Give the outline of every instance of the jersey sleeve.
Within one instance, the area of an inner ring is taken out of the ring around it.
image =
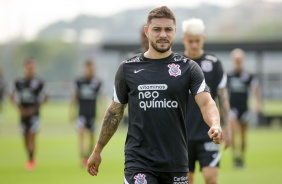
[[[124,74],[123,67],[124,69],[124,63],[121,63],[119,67],[115,76],[114,88],[113,101],[117,102],[118,103],[124,104],[128,103],[128,96],[129,88],[125,79]]]
[[[40,86],[40,91],[38,97],[38,101],[39,103],[43,102],[46,96],[48,96],[48,92],[45,84],[42,80]]]
[[[189,86],[191,93],[195,96],[200,93],[203,92],[210,92],[208,86],[206,84],[205,80],[204,75],[199,65],[195,62],[191,60],[189,64],[190,64],[190,73],[190,86]]]
[[[251,75],[250,79],[250,83],[249,81],[251,87],[255,87],[259,86],[259,80],[257,76],[253,75]]]
[[[10,89],[12,96],[13,94],[14,101],[15,99],[16,104],[19,104],[20,102],[20,96],[18,87],[19,85],[18,86],[18,81],[15,81],[12,87],[11,86],[11,91]]]
[[[102,80],[101,82],[99,79],[98,84],[96,91],[99,92],[101,90],[102,84]]]
[[[218,60],[217,63],[217,67],[218,83],[218,87],[216,88],[221,89],[222,89],[226,87],[227,83],[227,75],[224,71],[220,60]]]

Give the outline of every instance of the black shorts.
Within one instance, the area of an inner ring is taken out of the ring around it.
[[[32,133],[36,133],[38,131],[39,127],[40,124],[38,115],[34,115],[26,117],[21,117],[21,125],[22,133],[25,134],[30,133],[28,132]]]
[[[95,117],[91,116],[89,116],[79,115],[79,117],[77,121],[77,125],[79,129],[83,129],[85,128],[93,132],[95,129]]]
[[[247,109],[243,108],[245,109],[240,108],[232,107],[231,106],[230,117],[231,120],[234,119],[238,120],[240,123],[247,123],[250,119],[249,113]]]
[[[200,166],[200,170],[204,167],[219,167],[219,163],[220,161],[221,155],[219,151],[219,145],[218,145],[211,141],[210,142],[194,141],[189,141],[188,144],[188,148],[189,168],[189,172],[193,172],[195,171],[195,167],[196,161],[199,161]]]
[[[188,184],[188,179],[187,172],[173,173],[175,172],[169,173],[171,172],[158,172],[144,171],[146,172],[129,171],[125,170],[124,183],[125,184]]]

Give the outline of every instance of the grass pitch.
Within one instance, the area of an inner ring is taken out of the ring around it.
[[[38,136],[37,143],[38,147],[36,156],[37,166],[35,170],[31,172],[25,170],[24,166],[27,157],[24,151],[22,139],[18,123],[18,115],[14,108],[9,104],[4,104],[4,111],[0,123],[0,184],[48,184],[52,183],[59,184],[76,184],[81,183],[114,184],[123,183],[123,167],[124,159],[123,152],[126,133],[126,128],[121,125],[119,129],[102,153],[103,158],[98,177],[91,177],[80,165],[79,155],[77,147],[78,143],[77,136],[74,126],[68,122],[68,105],[61,103],[50,103],[46,105],[42,111],[41,130]],[[248,143],[246,160],[247,167],[241,171],[232,167],[230,150],[222,152],[222,159],[220,173],[220,184],[247,184],[251,183],[262,184],[269,183],[274,184],[278,184],[282,183],[282,129],[278,127],[266,129],[251,129],[248,136]],[[200,172],[196,172],[196,184],[204,184],[202,177]],[[102,107],[99,112],[103,112],[106,108]],[[98,124],[97,135],[99,131],[99,126]]]

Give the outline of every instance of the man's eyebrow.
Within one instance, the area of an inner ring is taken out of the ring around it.
[[[166,27],[158,26],[153,26],[153,28],[173,28],[173,26],[164,26]]]

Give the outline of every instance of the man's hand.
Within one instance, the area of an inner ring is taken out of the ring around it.
[[[221,130],[220,126],[216,126],[215,125],[211,126],[209,131],[208,132],[209,137],[213,140],[214,143],[219,144],[220,144],[221,141],[223,136],[222,134],[222,130]]]
[[[89,158],[87,162],[87,170],[89,174],[93,176],[97,176],[99,170],[99,166],[102,160],[100,152],[96,152],[94,151]]]

